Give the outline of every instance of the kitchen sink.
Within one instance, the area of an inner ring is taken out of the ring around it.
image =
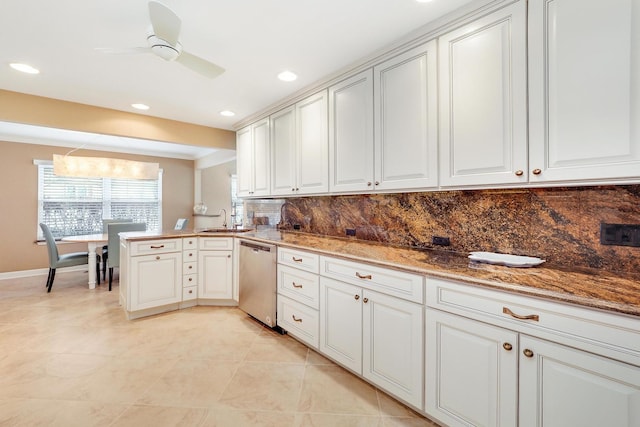
[[[242,233],[251,231],[255,231],[253,229],[245,228],[225,228],[219,227],[221,228],[210,228],[199,231],[201,232],[222,233]]]

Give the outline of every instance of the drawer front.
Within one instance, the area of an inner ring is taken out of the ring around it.
[[[198,240],[198,248],[201,250],[233,250],[233,238],[225,237],[200,237]]]
[[[182,300],[185,301],[197,299],[197,286],[191,286],[187,287],[183,287],[183,296]]]
[[[197,274],[185,274],[182,281],[183,287],[188,287],[197,286],[198,282],[197,281]]]
[[[189,250],[183,250],[183,262],[186,263],[193,262],[197,262],[197,250],[193,249]]]
[[[472,318],[550,340],[574,346],[628,362],[640,366],[640,319],[611,313],[504,292],[429,277],[426,281],[427,298],[427,306]],[[519,319],[514,316],[526,317]]]
[[[401,298],[418,303],[423,303],[424,285],[424,276],[378,267],[366,264],[328,257],[320,256],[321,275],[376,291],[385,294]]]
[[[149,240],[150,241],[133,241],[130,245],[130,254],[133,256],[154,254],[157,253],[166,253],[180,251],[182,250],[182,239],[177,238],[175,239]]]
[[[284,248],[278,247],[277,251],[278,253],[278,263],[280,264],[287,265],[313,273],[318,274],[319,270],[319,255],[307,252],[289,248]]]
[[[278,312],[277,324],[289,333],[313,348],[318,349],[319,333],[318,311],[297,302],[286,297],[278,295]]]
[[[197,273],[198,269],[197,268],[197,259],[194,259],[193,262],[184,262],[183,265],[183,274],[193,274]]]
[[[300,270],[284,265],[277,265],[277,272],[278,293],[286,296],[296,301],[307,305],[315,309],[319,309],[319,275]]]
[[[197,249],[198,245],[198,238],[196,237],[190,237],[188,238],[183,238],[183,249],[186,250],[193,250]]]

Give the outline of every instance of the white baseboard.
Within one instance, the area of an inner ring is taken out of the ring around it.
[[[41,269],[25,270],[9,272],[4,272],[0,273],[0,280],[22,278],[26,277],[41,276],[48,275],[49,268],[45,268]],[[85,265],[79,265],[81,266],[76,266],[57,269],[55,274],[66,272],[87,270],[88,267]]]

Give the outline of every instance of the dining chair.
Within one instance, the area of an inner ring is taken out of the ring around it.
[[[103,233],[108,233],[108,225],[114,223],[130,223],[134,220],[130,218],[126,218],[122,219],[102,219],[103,229]],[[108,253],[108,245],[103,245],[101,255],[102,265],[102,269],[103,281],[106,280],[106,276]],[[97,274],[98,280],[98,284],[100,283],[99,274]]]
[[[110,223],[107,228],[108,240],[108,245],[110,249],[110,255],[107,260],[109,272],[109,291],[112,291],[113,269],[120,266],[120,238],[119,234],[123,232],[138,231],[146,231],[146,223]]]
[[[77,252],[60,255],[54,237],[49,228],[46,224],[40,222],[40,226],[43,232],[47,246],[49,261],[49,272],[46,285],[48,294],[51,291],[56,269],[66,267],[78,265],[88,264],[88,252]]]

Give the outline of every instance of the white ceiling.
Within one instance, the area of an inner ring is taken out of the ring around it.
[[[167,62],[151,54],[133,55],[107,55],[93,49],[100,47],[126,48],[145,45],[149,23],[147,0],[1,0],[0,13],[0,88],[13,91],[132,112],[131,103],[144,103],[152,107],[144,114],[224,129],[233,129],[234,123],[395,42],[418,28],[473,0],[436,0],[426,3],[407,0],[161,0],[183,20],[180,40],[185,50],[222,66],[227,72],[212,80],[203,77],[176,63]],[[41,70],[39,75],[22,74],[7,66],[12,62],[25,62]],[[300,76],[294,83],[283,83],[275,76],[284,69],[292,70]],[[218,112],[229,109],[237,114],[231,118],[221,117]]]

